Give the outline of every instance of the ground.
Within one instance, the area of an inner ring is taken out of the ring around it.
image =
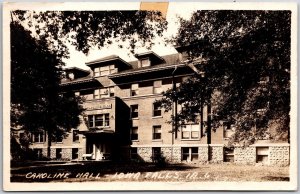
[[[147,163],[122,163],[100,162],[56,163],[52,162],[44,163],[23,163],[23,165],[13,166],[11,169],[11,182],[75,182],[98,181],[104,182],[119,181],[181,181],[185,182],[196,181],[255,181],[259,182],[264,181],[289,181],[289,167],[277,167],[257,165],[239,165],[231,163],[215,164],[169,164],[165,166],[159,166]]]

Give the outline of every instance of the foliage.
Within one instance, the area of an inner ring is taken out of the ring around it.
[[[158,153],[154,154],[152,157],[151,155],[151,159],[156,166],[159,167],[165,167],[167,164],[166,158],[164,157],[162,153]]]
[[[195,64],[199,71],[204,72],[204,76],[196,75],[178,88],[176,97],[179,104],[184,105],[184,112],[179,112],[177,119],[181,121],[190,120],[194,114],[199,112],[201,101],[206,105],[211,102],[213,114],[213,127],[216,128],[222,120],[228,121],[235,125],[237,132],[231,141],[236,142],[244,142],[252,143],[258,139],[271,138],[287,140],[289,131],[290,91],[290,37],[291,11],[234,11],[222,10],[220,11],[198,11],[194,13],[190,20],[180,19],[180,26],[178,35],[172,40],[187,51],[188,59]],[[171,103],[174,99],[173,91],[169,90],[164,94],[165,99],[159,101],[166,110],[170,109]],[[274,134],[270,134],[269,129],[273,129]]]
[[[74,45],[78,51],[88,54],[89,50],[94,46],[100,49],[106,45],[112,44],[114,39],[119,45],[119,47],[123,47],[124,43],[133,53],[138,41],[143,42],[141,43],[150,49],[153,43],[152,41],[156,36],[161,36],[166,27],[167,23],[165,19],[162,17],[160,12],[148,11],[51,11],[39,12],[31,11],[15,10],[13,13],[14,17],[23,23],[26,23],[28,27],[34,31],[34,34],[41,39],[46,39],[50,48],[57,50],[58,57],[67,57],[68,53],[67,43]]]
[[[21,129],[27,132],[46,131],[50,134],[62,134],[72,128],[77,127],[80,122],[79,116],[83,110],[80,98],[71,93],[61,93],[59,85],[62,74],[60,63],[60,60],[55,52],[48,49],[47,43],[41,40],[37,40],[32,37],[29,32],[16,22],[12,22],[10,28],[11,26],[11,108],[11,127],[15,129]]]

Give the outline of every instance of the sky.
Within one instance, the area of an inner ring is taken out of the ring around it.
[[[74,46],[68,45],[70,53],[70,59],[64,59],[65,64],[66,62],[66,67],[78,67],[84,69],[90,69],[84,64],[87,62],[107,56],[114,54],[118,55],[120,57],[126,61],[130,61],[137,60],[126,48],[120,49],[117,44],[113,44],[108,47],[104,47],[100,49],[94,47],[90,51],[88,55],[83,54],[83,53],[76,50]],[[182,5],[177,3],[172,3],[170,2],[168,6],[168,10],[166,18],[168,22],[168,28],[163,37],[154,40],[152,41],[156,44],[150,49],[161,56],[176,53],[176,51],[172,45],[165,46],[164,44],[160,44],[163,40],[164,36],[165,37],[170,37],[176,34],[179,26],[177,16],[179,16],[185,19],[189,19],[193,11],[198,10],[193,6],[187,6],[183,9]],[[134,52],[140,53],[148,51],[146,48],[140,48]],[[132,9],[136,9],[134,5]]]

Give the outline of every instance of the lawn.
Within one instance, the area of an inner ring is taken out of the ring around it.
[[[96,162],[88,162],[84,163],[76,163],[32,165],[30,166],[14,167],[11,171],[11,182],[75,182],[98,181],[106,182],[117,181],[172,181],[170,182],[177,181],[187,182],[194,181],[255,181],[259,182],[264,181],[289,181],[289,167],[276,167],[257,165],[238,165],[230,163],[216,164],[176,164],[159,167],[153,164],[145,163],[126,163]]]

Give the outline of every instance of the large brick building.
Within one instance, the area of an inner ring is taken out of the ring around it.
[[[161,154],[170,162],[196,161],[204,162],[208,161],[217,162],[255,163],[260,162],[273,165],[274,164],[285,165],[289,164],[289,143],[258,143],[246,148],[240,147],[230,150],[224,147],[230,136],[234,132],[234,128],[225,124],[212,132],[210,145],[207,144],[207,138],[205,127],[199,122],[188,124],[179,128],[177,134],[172,133],[172,124],[168,122],[172,112],[166,112],[154,104],[155,100],[162,98],[162,91],[172,88],[173,84],[178,85],[194,72],[190,67],[182,63],[184,55],[180,53],[164,56],[160,56],[152,51],[136,55],[137,61],[127,62],[118,56],[113,55],[86,63],[90,71],[83,70],[78,68],[66,68],[66,79],[62,80],[61,87],[66,91],[72,91],[85,98],[84,106],[86,115],[81,118],[81,124],[64,138],[59,138],[51,145],[51,158],[55,159],[78,160],[85,158],[93,160],[105,160],[109,159],[128,160],[132,159],[136,160],[151,161],[154,154]],[[33,140],[31,147],[39,156],[46,155],[47,147],[47,139],[44,133],[32,134]],[[202,119],[206,119],[206,108],[204,108]]]

